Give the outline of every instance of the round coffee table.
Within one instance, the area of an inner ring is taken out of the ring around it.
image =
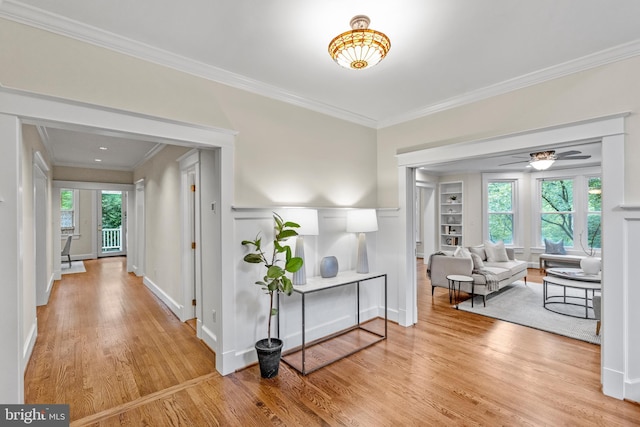
[[[581,269],[569,268],[559,268],[557,269],[547,269],[548,276],[543,277],[543,307],[548,310],[564,315],[581,318],[589,318],[589,308],[593,308],[593,302],[590,306],[588,301],[592,301],[594,293],[601,290],[601,275],[585,275]],[[555,310],[548,306],[555,304],[560,304],[584,307],[585,311],[584,316],[580,316]],[[563,291],[562,295],[556,295],[550,296],[548,292],[549,285],[562,287]],[[580,296],[567,296],[567,288],[579,290],[580,292],[584,291],[584,297]],[[589,291],[591,291],[591,298],[589,298]]]

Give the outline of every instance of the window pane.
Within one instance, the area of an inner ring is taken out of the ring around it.
[[[61,228],[64,229],[73,229],[74,224],[73,221],[73,211],[61,211]]]
[[[542,208],[542,212],[573,212],[573,180],[549,180],[541,182]]]
[[[588,232],[586,244],[587,244],[589,248],[594,248],[601,249],[601,216],[598,214],[591,214],[587,216],[588,224]]]
[[[491,241],[496,242],[502,240],[506,244],[513,244],[513,214],[489,214],[489,237]]]
[[[589,179],[588,187],[589,185],[588,194],[588,208],[589,212],[601,212],[601,203],[602,193],[601,178],[598,177],[596,178],[593,177]]]
[[[61,190],[60,197],[61,195],[61,210],[65,211],[66,210],[73,210],[74,195],[73,190]]]
[[[545,238],[554,242],[562,240],[565,246],[569,247],[573,246],[573,214],[541,214],[541,242],[542,244]]]
[[[488,184],[488,212],[511,212],[513,208],[512,206],[513,202],[513,182],[492,182]]]

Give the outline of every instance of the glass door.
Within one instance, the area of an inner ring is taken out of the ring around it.
[[[98,192],[98,257],[126,255],[126,193],[121,191],[114,191],[102,190]]]

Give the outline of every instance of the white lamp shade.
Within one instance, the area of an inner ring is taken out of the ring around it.
[[[549,168],[554,162],[555,161],[550,159],[548,160],[538,160],[530,162],[530,165],[537,170],[545,170]]]
[[[319,234],[318,217],[317,209],[307,209],[301,208],[299,209],[291,209],[284,218],[287,221],[296,223],[301,226],[295,230],[300,236],[311,236]]]
[[[375,209],[355,209],[347,211],[347,224],[346,231],[360,233],[377,231],[378,227],[376,211]]]

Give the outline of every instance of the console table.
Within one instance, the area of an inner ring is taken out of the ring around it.
[[[387,313],[387,275],[383,273],[358,273],[352,271],[339,272],[337,276],[332,278],[310,277],[305,285],[294,285],[294,292],[301,295],[301,334],[302,342],[301,346],[283,353],[282,361],[304,375],[308,374],[386,339],[388,318]],[[315,293],[330,289],[355,284],[356,288],[356,324],[348,328],[321,338],[309,343],[306,342],[306,312],[306,296]],[[369,329],[363,326],[360,321],[360,285],[377,278],[384,278],[384,334]],[[306,352],[311,347],[346,334],[355,330],[360,330],[375,336],[374,340],[359,346],[311,368],[307,369]],[[298,367],[293,361],[292,355],[300,353],[301,362]]]

